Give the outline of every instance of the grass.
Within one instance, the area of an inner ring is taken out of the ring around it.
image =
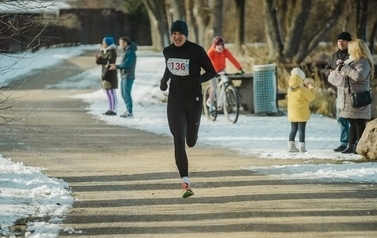
[[[305,66],[300,67],[315,83],[315,89],[316,96],[314,101],[310,103],[310,108],[313,113],[315,113],[332,118],[336,118],[336,107],[335,103],[336,93],[335,89],[330,86],[326,81],[322,72],[323,69],[307,62]],[[264,47],[257,45],[249,45],[244,47],[243,45],[244,55],[240,56],[236,56],[242,66],[243,70],[247,73],[252,73],[252,65],[259,65],[275,63],[267,60],[268,50]],[[277,64],[278,90],[287,91],[291,68],[298,67],[294,65],[284,64]],[[227,72],[234,72],[235,68],[228,60],[227,63]],[[318,52],[331,54],[332,47],[328,47],[325,49],[319,49]],[[286,108],[287,104],[286,100],[279,100],[279,108]]]

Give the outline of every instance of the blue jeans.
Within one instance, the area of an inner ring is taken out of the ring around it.
[[[350,127],[348,119],[340,117],[339,116],[337,120],[340,126],[340,132],[341,132],[340,136],[340,140],[341,144],[346,145],[349,141],[349,129]]]
[[[305,142],[305,135],[306,123],[308,122],[291,122],[291,130],[289,136],[289,141],[295,141],[295,138],[298,130],[299,133],[299,142]]]
[[[133,112],[133,104],[131,94],[132,87],[134,80],[135,79],[130,79],[122,78],[121,83],[121,94],[124,101],[126,105],[127,111],[132,114]]]

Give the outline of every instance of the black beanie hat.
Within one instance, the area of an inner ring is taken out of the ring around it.
[[[171,29],[171,35],[174,32],[180,32],[186,36],[187,38],[188,34],[188,27],[185,21],[180,20],[176,20],[176,21],[172,23],[171,27],[170,31]]]
[[[338,39],[337,37],[338,41],[340,39],[348,41],[351,41],[352,39],[351,34],[347,32],[342,32],[338,35]]]

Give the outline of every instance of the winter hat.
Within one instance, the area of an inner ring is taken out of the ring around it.
[[[296,67],[297,68],[293,68],[291,72],[291,75],[298,75],[302,80],[305,79],[305,74],[301,69]]]
[[[351,34],[348,32],[341,32],[338,36],[337,40],[343,39],[341,40],[351,41],[352,39]]]
[[[180,20],[176,20],[176,21],[172,23],[171,27],[170,31],[171,29],[171,34],[173,34],[173,32],[180,32],[186,36],[187,38],[188,34],[188,27],[185,21]]]
[[[103,41],[109,46],[114,44],[114,38],[109,36],[105,37],[104,37]]]
[[[220,36],[216,36],[213,40],[213,44],[217,46],[218,45],[224,45],[225,40]]]

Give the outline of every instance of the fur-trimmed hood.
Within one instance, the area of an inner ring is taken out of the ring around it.
[[[116,50],[117,48],[118,47],[114,44],[111,45],[106,48],[101,47],[101,49],[100,50],[105,53],[109,50],[113,49]]]

